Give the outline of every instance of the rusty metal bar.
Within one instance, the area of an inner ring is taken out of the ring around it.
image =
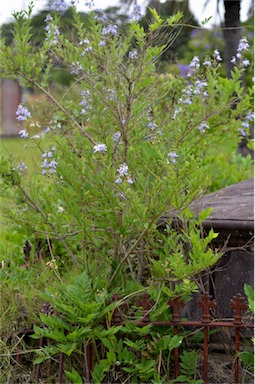
[[[243,324],[242,319],[242,315],[244,311],[248,309],[248,305],[244,297],[243,298],[239,292],[238,294],[233,297],[234,298],[230,300],[230,306],[234,311],[235,315],[234,316],[233,327],[234,325],[236,330],[235,339],[235,352],[234,373],[234,379],[235,384],[238,384],[239,378],[239,359],[238,354],[240,346],[240,326]]]
[[[40,377],[40,375],[41,363],[39,363],[38,365],[37,363],[35,375],[35,380],[38,381]],[[44,341],[42,336],[39,340],[39,348],[42,348],[43,347],[43,343]]]
[[[63,375],[64,357],[64,353],[62,352],[60,352],[59,358],[59,362],[58,377],[58,384],[62,384],[63,383],[62,379]]]
[[[204,338],[203,355],[204,359],[203,364],[203,369],[204,373],[203,377],[204,381],[204,384],[207,384],[208,382],[208,346],[209,342],[208,333],[208,326],[204,326]]]
[[[209,339],[209,325],[211,322],[210,308],[216,308],[216,304],[215,300],[211,300],[211,296],[206,292],[201,296],[201,298],[198,302],[198,306],[202,307],[201,322],[204,326],[204,339],[203,352],[204,360],[203,364],[204,378],[204,384],[208,384],[208,361]]]
[[[236,328],[240,328],[244,329],[246,328],[253,329],[255,325],[248,323],[250,324],[244,324],[244,323],[238,326],[234,325],[233,326],[233,322],[226,322],[222,321],[216,322],[217,321],[212,321],[207,325],[211,328],[212,327],[219,327]],[[185,327],[185,326],[196,327],[202,327],[205,325],[200,321],[179,321],[178,325]],[[172,326],[177,325],[172,321],[152,321],[149,323],[155,326]],[[145,322],[137,321],[132,322],[132,323],[139,326],[143,326]],[[122,321],[117,324],[121,325],[126,324]]]
[[[178,325],[176,325],[181,323],[180,314],[180,312],[181,308],[185,305],[183,301],[179,298],[176,298],[176,299],[168,301],[168,305],[173,308],[172,320],[173,325],[174,323],[173,329],[174,331],[174,335],[178,335]],[[174,348],[174,378],[177,378],[179,374],[179,348]]]
[[[85,378],[88,383],[89,383],[93,380],[92,379],[91,373],[93,368],[92,363],[92,347],[90,342],[86,343],[85,341],[84,344],[84,349],[85,367]]]
[[[142,322],[145,323],[150,323],[150,318],[149,311],[151,308],[153,304],[153,302],[154,301],[150,300],[150,296],[146,293],[142,295],[141,294],[141,299],[137,300],[136,303],[138,306],[142,306],[143,310],[142,311]]]
[[[240,328],[236,328],[235,343],[235,353],[234,370],[234,383],[237,384],[239,383],[239,359],[238,354],[240,346]]]
[[[179,373],[179,348],[174,348],[174,378],[176,379],[178,377]],[[174,335],[178,335],[178,326],[175,325],[174,328]]]

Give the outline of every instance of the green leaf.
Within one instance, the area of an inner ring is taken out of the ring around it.
[[[39,364],[46,360],[48,358],[45,356],[41,357],[39,357],[34,360],[33,364],[36,364],[34,365]]]
[[[244,291],[248,299],[249,307],[252,313],[254,313],[254,291],[253,287],[246,283],[244,285]]]
[[[173,25],[177,23],[182,19],[183,15],[183,12],[178,11],[176,14],[170,17],[166,20],[168,25],[171,26],[175,26]]]
[[[58,344],[58,347],[60,351],[64,353],[68,356],[70,356],[73,352],[76,349],[77,345],[76,343],[64,343],[66,344],[61,343],[63,344]]]
[[[107,360],[110,361],[108,362],[112,364],[112,363],[116,362],[117,358],[116,360],[116,355],[114,351],[113,350],[109,350],[107,353]]]
[[[148,7],[149,10],[155,19],[155,23],[154,21],[153,23],[149,25],[149,30],[153,32],[154,31],[156,30],[163,24],[164,20],[160,18],[160,17],[157,12],[156,9],[151,9],[153,8]]]
[[[241,360],[244,365],[247,366],[247,370],[248,369],[252,372],[254,372],[254,353],[247,351],[243,351],[238,353],[238,356]]]
[[[136,350],[137,351],[139,351],[144,350],[145,346],[145,344],[143,340],[138,340],[135,342],[130,341],[132,340],[125,339],[124,342],[126,345]]]
[[[92,373],[93,381],[94,379],[95,384],[101,383],[104,378],[106,372],[109,371],[111,365],[108,361],[108,360],[103,359],[98,363],[96,363]]]
[[[76,371],[73,367],[71,371],[66,371],[66,370],[64,371],[67,377],[71,380],[73,384],[83,384],[83,382],[82,378],[77,371]]]

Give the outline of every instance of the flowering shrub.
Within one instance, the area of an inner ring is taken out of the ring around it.
[[[70,355],[84,338],[104,340],[105,346],[110,348],[106,341],[108,335],[101,330],[91,331],[105,316],[110,316],[112,309],[105,304],[115,290],[124,295],[144,291],[148,291],[157,304],[155,313],[167,316],[166,299],[181,296],[186,297],[197,288],[195,276],[215,263],[220,255],[210,248],[210,241],[218,235],[212,231],[205,236],[199,229],[208,212],[201,213],[197,219],[187,208],[195,198],[202,197],[214,179],[215,169],[206,157],[211,147],[236,146],[251,117],[251,91],[242,89],[240,82],[246,63],[236,67],[231,79],[222,78],[217,71],[222,59],[217,48],[203,63],[198,56],[191,61],[187,78],[164,76],[163,80],[156,72],[156,62],[168,44],[170,31],[181,19],[180,13],[164,21],[152,10],[155,21],[150,24],[148,34],[138,23],[140,11],[137,7],[130,17],[130,23],[126,34],[122,34],[119,27],[98,16],[100,12],[90,12],[88,28],[84,28],[79,15],[73,6],[74,31],[68,36],[62,32],[58,24],[66,3],[62,1],[54,1],[51,6],[52,12],[45,20],[45,42],[35,51],[30,40],[30,11],[15,13],[16,20],[13,47],[6,47],[3,38],[0,45],[1,59],[0,67],[4,76],[14,78],[24,86],[34,87],[46,95],[56,118],[40,121],[41,135],[31,136],[30,125],[33,112],[23,104],[18,107],[17,120],[22,122],[20,137],[42,149],[43,135],[48,135],[54,144],[42,152],[37,174],[28,169],[24,162],[17,164],[3,160],[1,170],[3,192],[16,203],[14,209],[7,207],[6,214],[11,217],[14,226],[25,233],[32,243],[35,236],[51,239],[50,252],[55,271],[61,274],[58,297],[52,293],[47,294],[47,298],[66,322],[72,324],[77,322],[80,332],[70,350],[68,337],[64,332],[55,348],[41,351],[41,359],[61,351]],[[49,83],[49,76],[54,63],[60,63],[74,76],[69,93],[67,89],[58,97]],[[157,357],[152,357],[149,371],[127,368],[130,357],[120,363],[123,370],[141,381],[166,377],[158,367]],[[175,232],[170,219],[164,233],[159,232],[156,225],[163,214],[176,209],[184,224],[184,231]],[[117,369],[108,353],[109,361],[101,360],[95,368],[94,379],[100,383],[109,370]],[[70,308],[80,305],[80,282],[87,290],[90,304],[78,314]],[[68,290],[66,298],[64,276],[69,269],[73,269],[75,275],[84,272]],[[165,41],[157,40],[159,28],[168,28]],[[119,350],[116,338],[109,332],[109,337]],[[218,177],[225,173],[225,169],[218,169]],[[49,326],[49,319],[42,316],[42,321]],[[58,342],[53,326],[52,339]],[[74,86],[76,96],[69,97]],[[74,328],[62,324],[66,331]],[[36,327],[37,336],[44,332]],[[82,311],[87,311],[85,321],[82,316]],[[82,333],[85,322],[89,328]],[[135,366],[137,357],[132,357]]]

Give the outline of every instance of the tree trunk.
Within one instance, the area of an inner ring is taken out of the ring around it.
[[[227,75],[229,78],[231,74],[231,70],[233,70],[233,64],[230,62],[232,58],[236,54],[237,50],[238,44],[241,38],[240,17],[241,0],[224,0],[225,14],[225,28],[231,28],[224,30],[225,49],[225,58]]]
[[[231,28],[224,30],[225,49],[225,54],[226,72],[228,77],[231,77],[231,71],[233,70],[234,64],[230,62],[232,57],[236,55],[237,51],[238,44],[242,36],[241,26],[240,21],[240,16],[241,0],[224,0],[225,12],[225,28]],[[238,151],[241,155],[245,157],[249,154],[254,158],[254,152],[247,147],[247,140],[244,136],[240,142],[239,141],[238,147]],[[243,85],[245,88],[244,78],[243,80]]]

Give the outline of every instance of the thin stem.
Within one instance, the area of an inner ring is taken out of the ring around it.
[[[88,140],[94,145],[97,143],[90,137],[90,136],[75,119],[54,97],[52,94],[43,87],[36,81],[35,80],[30,78],[26,75],[20,72],[17,73],[19,74],[25,78],[27,80],[32,83],[39,89],[49,97],[54,103],[75,125],[83,135],[85,135]]]
[[[68,254],[71,258],[74,264],[77,266],[79,265],[77,260],[75,256],[73,254],[70,249],[61,235],[57,230],[54,225],[50,222],[49,221],[47,217],[41,209],[34,201],[24,188],[19,184],[16,184],[17,187],[21,190],[24,195],[29,201],[32,205],[33,208],[42,216],[45,221],[46,224],[50,226],[56,235],[57,239],[61,241],[64,247]]]

